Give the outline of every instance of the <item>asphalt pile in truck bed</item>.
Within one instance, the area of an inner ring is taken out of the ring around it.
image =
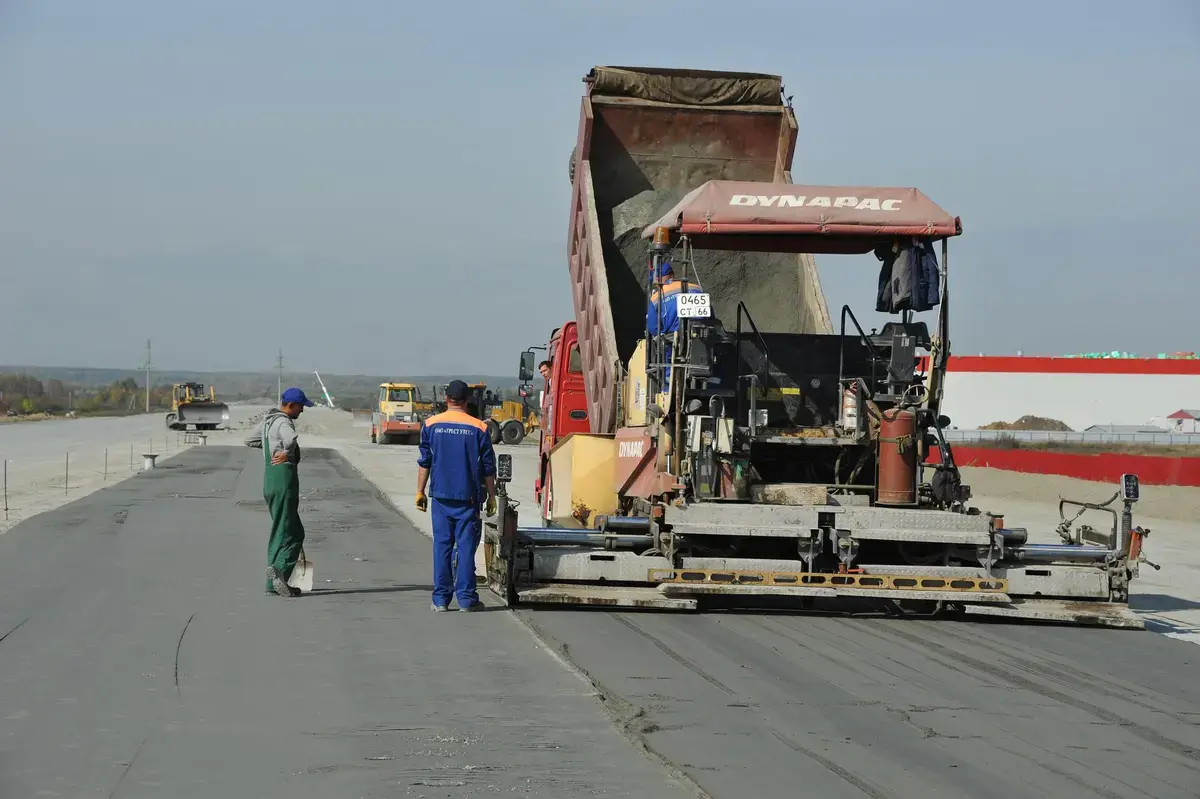
[[[744,302],[761,332],[792,333],[811,332],[811,310],[806,307],[800,256],[789,254],[694,250],[694,270],[704,290],[711,295],[715,314],[729,331],[736,327],[738,301]],[[641,238],[642,230],[667,212],[687,193],[688,189],[645,190],[612,209],[611,245],[605,248],[610,296],[619,350],[625,358],[644,332],[649,258],[647,240]]]

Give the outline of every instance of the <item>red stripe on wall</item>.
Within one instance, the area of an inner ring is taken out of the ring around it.
[[[1008,356],[951,356],[947,368],[950,373],[1018,373],[1132,375],[1191,375],[1200,376],[1200,359],[1110,359]],[[926,370],[928,358],[924,357],[919,360],[922,371]]]
[[[1200,457],[1179,458],[1112,453],[1090,454],[1061,453],[1032,450],[953,446],[954,457],[959,466],[979,466],[1032,474],[1052,474],[1099,482],[1118,483],[1122,474],[1129,473],[1137,474],[1141,483],[1148,485],[1170,485],[1200,487]],[[927,462],[936,463],[940,461],[938,450],[934,448]]]

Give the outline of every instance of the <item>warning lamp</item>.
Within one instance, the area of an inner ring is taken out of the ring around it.
[[[653,240],[653,247],[657,250],[664,250],[670,248],[670,231],[668,227],[660,226],[655,229]]]

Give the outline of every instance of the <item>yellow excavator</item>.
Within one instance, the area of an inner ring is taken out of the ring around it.
[[[174,384],[172,388],[172,398],[171,409],[166,416],[166,424],[168,429],[180,431],[187,430],[189,425],[199,431],[220,429],[228,426],[230,414],[228,405],[217,401],[214,388],[210,386],[206,388],[204,384],[196,382]]]

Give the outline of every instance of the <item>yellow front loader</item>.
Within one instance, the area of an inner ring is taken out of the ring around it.
[[[501,442],[511,445],[520,444],[525,437],[540,429],[540,421],[538,415],[523,402],[511,400],[503,400],[489,406],[486,416],[489,421],[494,422],[496,431],[493,435],[493,443]]]

